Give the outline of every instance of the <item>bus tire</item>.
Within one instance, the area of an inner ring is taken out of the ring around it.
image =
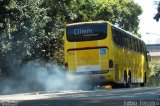
[[[126,71],[124,71],[124,75],[123,86],[125,88],[127,88],[128,84],[127,79],[127,75]]]
[[[145,75],[144,82],[147,83],[147,75],[145,71]]]
[[[128,76],[127,87],[130,88],[131,86],[131,74],[130,70]]]
[[[140,87],[144,87],[145,85],[144,81],[143,83],[140,83]]]
[[[140,83],[140,87],[144,87],[146,82],[147,82],[147,80],[146,71],[144,74],[143,83]]]

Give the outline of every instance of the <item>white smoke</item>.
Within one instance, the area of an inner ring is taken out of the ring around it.
[[[160,39],[159,37],[156,41],[156,44],[160,44]]]
[[[79,77],[78,81],[75,76],[67,73],[66,72],[65,70],[61,68],[56,65],[52,64],[52,63],[45,65],[38,63],[33,62],[29,62],[29,63],[24,65],[21,70],[17,70],[17,76],[12,78],[12,77],[1,80],[1,85],[4,86],[0,88],[0,93],[3,94],[7,94],[24,92],[43,91],[55,91],[73,89],[77,89],[83,86],[85,80],[84,79],[86,78],[82,77]]]

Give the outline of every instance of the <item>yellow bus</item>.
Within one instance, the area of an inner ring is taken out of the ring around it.
[[[85,77],[91,85],[95,86],[96,85],[102,85],[111,84],[112,86],[119,85],[124,85],[124,86],[129,88],[130,84],[137,83],[143,86],[146,81],[147,76],[146,74],[148,70],[148,61],[145,43],[140,39],[132,34],[122,29],[117,27],[106,21],[94,21],[92,22],[83,22],[70,24],[66,25],[64,37],[64,55],[65,65],[67,69],[68,72],[76,75],[77,76],[85,76]]]

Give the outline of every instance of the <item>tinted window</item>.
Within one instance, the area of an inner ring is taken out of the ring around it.
[[[143,53],[144,51],[144,45],[143,47],[144,43],[140,40],[127,33],[125,33],[125,32],[120,30],[113,27],[112,26],[112,31],[113,39],[116,45],[121,47],[125,47],[127,49],[131,49],[132,50],[141,53],[139,52]]]
[[[141,53],[143,53],[143,42],[141,42]]]
[[[107,24],[105,23],[96,23],[92,24],[83,24],[77,25],[67,26],[66,31],[67,40],[71,42],[82,41],[87,41],[98,40],[105,39],[107,36]]]

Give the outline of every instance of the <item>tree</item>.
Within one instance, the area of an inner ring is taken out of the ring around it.
[[[41,8],[41,4],[43,3],[43,0],[39,1],[35,0],[26,0],[28,1],[22,0],[6,0],[2,0],[0,5],[4,8],[3,12],[4,12],[0,17],[2,19],[1,24],[2,26],[1,31],[1,44],[2,44],[0,48],[1,55],[0,56],[1,60],[5,61],[1,61],[2,65],[3,68],[4,64],[8,64],[11,69],[17,65],[22,63],[22,60],[26,57],[30,56],[32,60],[32,58],[36,59],[40,57],[41,56],[37,56],[44,51],[41,45],[45,42],[47,45],[47,36],[45,36],[45,32],[43,28],[44,27],[45,27],[47,22],[50,21],[50,17],[47,16],[47,13],[46,8]],[[37,49],[36,53],[31,51],[35,51],[33,49]]]
[[[15,69],[11,67],[16,67],[16,71],[18,70],[17,68],[20,65],[33,60],[40,60],[40,62],[44,62],[53,61],[62,65],[63,63],[63,39],[62,41],[63,34],[63,30],[66,24],[76,22],[88,21],[99,20],[105,20],[117,25],[118,26],[134,33],[137,33],[139,20],[138,21],[138,16],[142,12],[140,7],[131,0],[126,0],[122,1],[116,0],[0,0],[0,35],[1,33],[0,41],[1,45],[0,46],[0,60],[1,58],[0,65],[1,69],[8,70],[13,70]],[[12,73],[16,73],[15,71]]]
[[[97,15],[96,16],[94,20],[104,20],[109,21],[114,24],[115,24],[120,27],[124,29],[133,33],[137,34],[139,22],[138,16],[142,13],[142,11],[141,7],[132,0],[126,0],[122,1],[118,0],[94,0],[99,3],[99,8],[100,8]]]
[[[157,13],[154,17],[154,18],[158,23],[160,16],[160,3],[159,1],[157,9]]]

